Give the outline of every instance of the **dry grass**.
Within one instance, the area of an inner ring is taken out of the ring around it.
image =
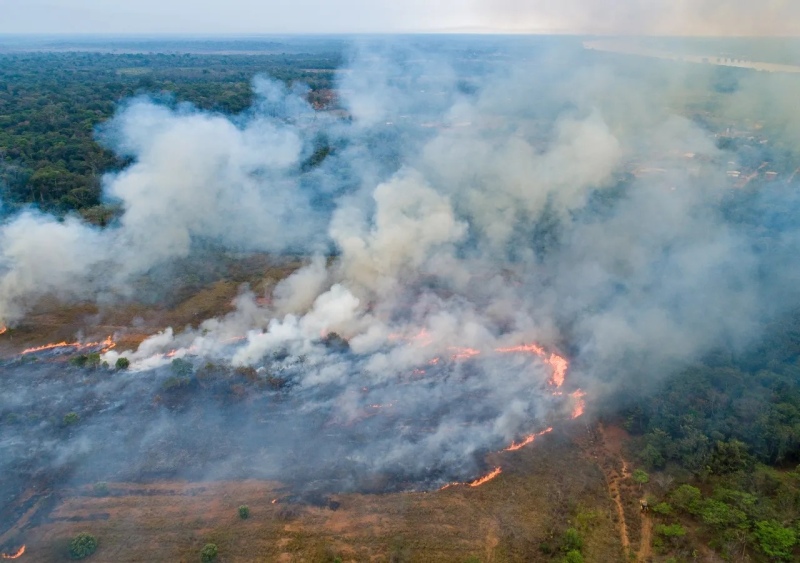
[[[103,304],[91,303],[64,304],[50,296],[38,301],[23,321],[0,337],[0,355],[11,355],[27,347],[53,342],[83,340],[100,340],[113,334],[119,348],[134,348],[147,337],[169,326],[179,330],[189,325],[196,326],[205,319],[224,314],[232,310],[232,302],[245,284],[260,296],[300,266],[301,260],[283,260],[272,264],[267,257],[258,256],[228,264],[222,280],[219,275],[207,283],[198,285],[179,279],[169,291],[171,298],[155,305],[122,299]]]
[[[92,561],[126,562],[141,561],[197,561],[200,548],[209,541],[219,545],[222,562],[268,561],[311,562],[331,561],[336,554],[346,561],[465,561],[474,555],[482,561],[553,561],[553,556],[542,553],[541,544],[557,548],[562,530],[581,521],[586,543],[586,561],[618,561],[622,556],[602,473],[564,436],[551,436],[519,452],[498,454],[505,470],[498,478],[478,488],[459,486],[436,492],[374,495],[352,494],[334,496],[340,504],[337,510],[272,502],[281,497],[280,484],[256,481],[193,483],[176,482],[149,484],[111,483],[109,496],[93,497],[89,489],[67,491],[46,522],[23,532],[28,546],[27,560],[45,563],[63,561],[66,542],[74,534],[86,530],[97,536],[101,544]],[[245,502],[252,514],[248,520],[239,519],[236,508]]]
[[[109,483],[110,495],[96,498],[89,489],[60,491],[53,509],[21,527],[18,537],[29,546],[24,560],[44,563],[66,561],[67,541],[78,532],[89,531],[101,541],[93,562],[198,561],[201,547],[210,541],[219,545],[221,563],[253,561],[330,562],[336,554],[346,561],[464,562],[473,556],[484,562],[558,561],[560,536],[567,527],[578,526],[584,536],[586,561],[621,561],[623,557],[612,504],[601,468],[572,440],[586,430],[580,422],[572,428],[546,436],[520,451],[491,455],[486,466],[503,465],[502,475],[478,488],[460,486],[427,493],[389,494],[347,494],[333,497],[340,505],[336,510],[271,501],[282,496],[279,483],[256,481],[195,483],[171,482],[145,484]],[[42,300],[25,322],[0,338],[0,353],[16,353],[23,347],[77,337],[101,338],[115,332],[119,348],[132,348],[149,335],[170,325],[178,329],[227,312],[242,283],[246,283],[260,294],[299,266],[298,260],[271,266],[266,259],[255,259],[230,269],[225,277],[191,290],[177,290],[170,303],[150,306],[129,302],[103,306],[84,304],[65,307],[52,300]],[[241,521],[236,510],[241,503],[250,506],[251,518]]]

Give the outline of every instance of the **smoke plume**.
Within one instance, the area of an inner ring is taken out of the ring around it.
[[[203,476],[255,475],[300,480],[334,479],[337,487],[353,487],[363,474],[390,473],[401,483],[441,483],[474,477],[484,454],[571,417],[581,388],[591,407],[630,389],[644,389],[721,345],[745,346],[758,337],[762,324],[797,303],[797,221],[775,219],[775,208],[796,207],[786,180],[734,187],[727,169],[768,157],[758,139],[734,149],[719,146],[718,131],[673,109],[683,87],[713,82],[710,70],[665,63],[656,69],[583,51],[568,39],[484,43],[478,55],[431,56],[427,51],[384,46],[356,48],[337,90],[346,118],[309,108],[302,92],[258,78],[255,107],[237,117],[206,113],[190,107],[169,108],[143,97],[123,105],[100,137],[133,163],[104,179],[105,194],[123,207],[119,221],[101,231],[70,217],[63,222],[29,210],[0,226],[0,319],[13,325],[36,299],[50,293],[65,299],[135,295],[134,280],[209,243],[234,252],[303,253],[308,264],[278,284],[267,300],[244,290],[231,313],[188,328],[167,328],[134,350],[113,349],[103,355],[110,364],[125,356],[132,368],[103,379],[75,368],[59,380],[48,365],[13,364],[2,408],[12,413],[58,400],[54,412],[83,404],[82,422],[51,463],[89,465],[87,452],[106,452],[91,470],[101,475],[181,473],[188,465]],[[723,121],[763,101],[745,71],[738,90],[719,109]],[[30,431],[31,448],[15,447],[3,464],[46,451],[46,425]],[[220,400],[219,375],[241,379],[241,386]],[[322,163],[305,164],[322,141],[331,149]],[[34,391],[23,386],[32,369],[44,383]],[[90,376],[93,387],[69,384]],[[789,77],[767,79],[793,86]]]

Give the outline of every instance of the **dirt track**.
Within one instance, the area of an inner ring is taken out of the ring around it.
[[[610,496],[614,502],[618,517],[617,526],[623,548],[626,553],[632,553],[628,522],[625,515],[625,503],[632,500],[623,498],[623,483],[631,478],[627,462],[623,457],[618,443],[614,440],[609,440],[602,424],[597,424],[599,439],[595,454],[599,465],[605,474]],[[640,512],[640,533],[639,548],[634,559],[639,563],[646,563],[652,556],[652,521],[645,512]]]

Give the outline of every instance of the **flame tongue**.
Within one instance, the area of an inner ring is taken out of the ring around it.
[[[498,466],[488,474],[473,481],[467,484],[471,487],[476,487],[480,486],[493,479],[502,473],[502,468]]]
[[[564,383],[567,370],[569,366],[569,362],[563,357],[554,353],[547,354],[544,348],[535,344],[525,344],[516,346],[494,349],[498,353],[527,353],[536,355],[552,368],[553,372],[549,382],[553,387],[560,388]]]
[[[572,411],[572,419],[575,419],[583,415],[585,411],[585,407],[586,403],[584,397],[586,396],[586,392],[582,391],[580,388],[575,391],[569,395],[575,400],[575,405]]]
[[[108,336],[105,340],[97,342],[81,343],[79,342],[69,343],[65,341],[43,345],[43,346],[28,348],[22,351],[21,354],[23,355],[50,350],[61,348],[73,348],[76,350],[84,350],[90,348],[99,348],[98,352],[103,353],[114,348],[116,344],[111,336]]]
[[[1,335],[7,332],[8,329],[7,326],[3,325],[0,325],[0,335]]]
[[[22,545],[16,553],[10,554],[2,553],[2,559],[16,559],[22,556],[25,552],[26,546]]]
[[[518,450],[527,445],[531,443],[538,437],[553,431],[553,427],[548,427],[548,428],[538,433],[529,435],[519,442],[511,442],[513,443],[502,451],[514,451]]]
[[[499,466],[497,466],[489,473],[472,481],[468,482],[452,482],[442,486],[439,490],[444,490],[454,486],[462,485],[466,485],[472,487],[478,487],[493,479],[502,473],[502,468]]]

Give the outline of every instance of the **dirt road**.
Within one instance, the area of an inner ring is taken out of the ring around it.
[[[619,440],[610,440],[603,425],[598,425],[597,461],[605,475],[610,496],[614,502],[618,518],[618,530],[623,550],[628,554],[632,553],[628,522],[625,513],[625,505],[626,499],[623,498],[623,483],[631,478],[627,461],[622,456]],[[639,512],[640,524],[640,541],[638,550],[635,557],[636,563],[647,563],[652,556],[652,520],[646,512]],[[632,502],[630,498],[626,502]]]

